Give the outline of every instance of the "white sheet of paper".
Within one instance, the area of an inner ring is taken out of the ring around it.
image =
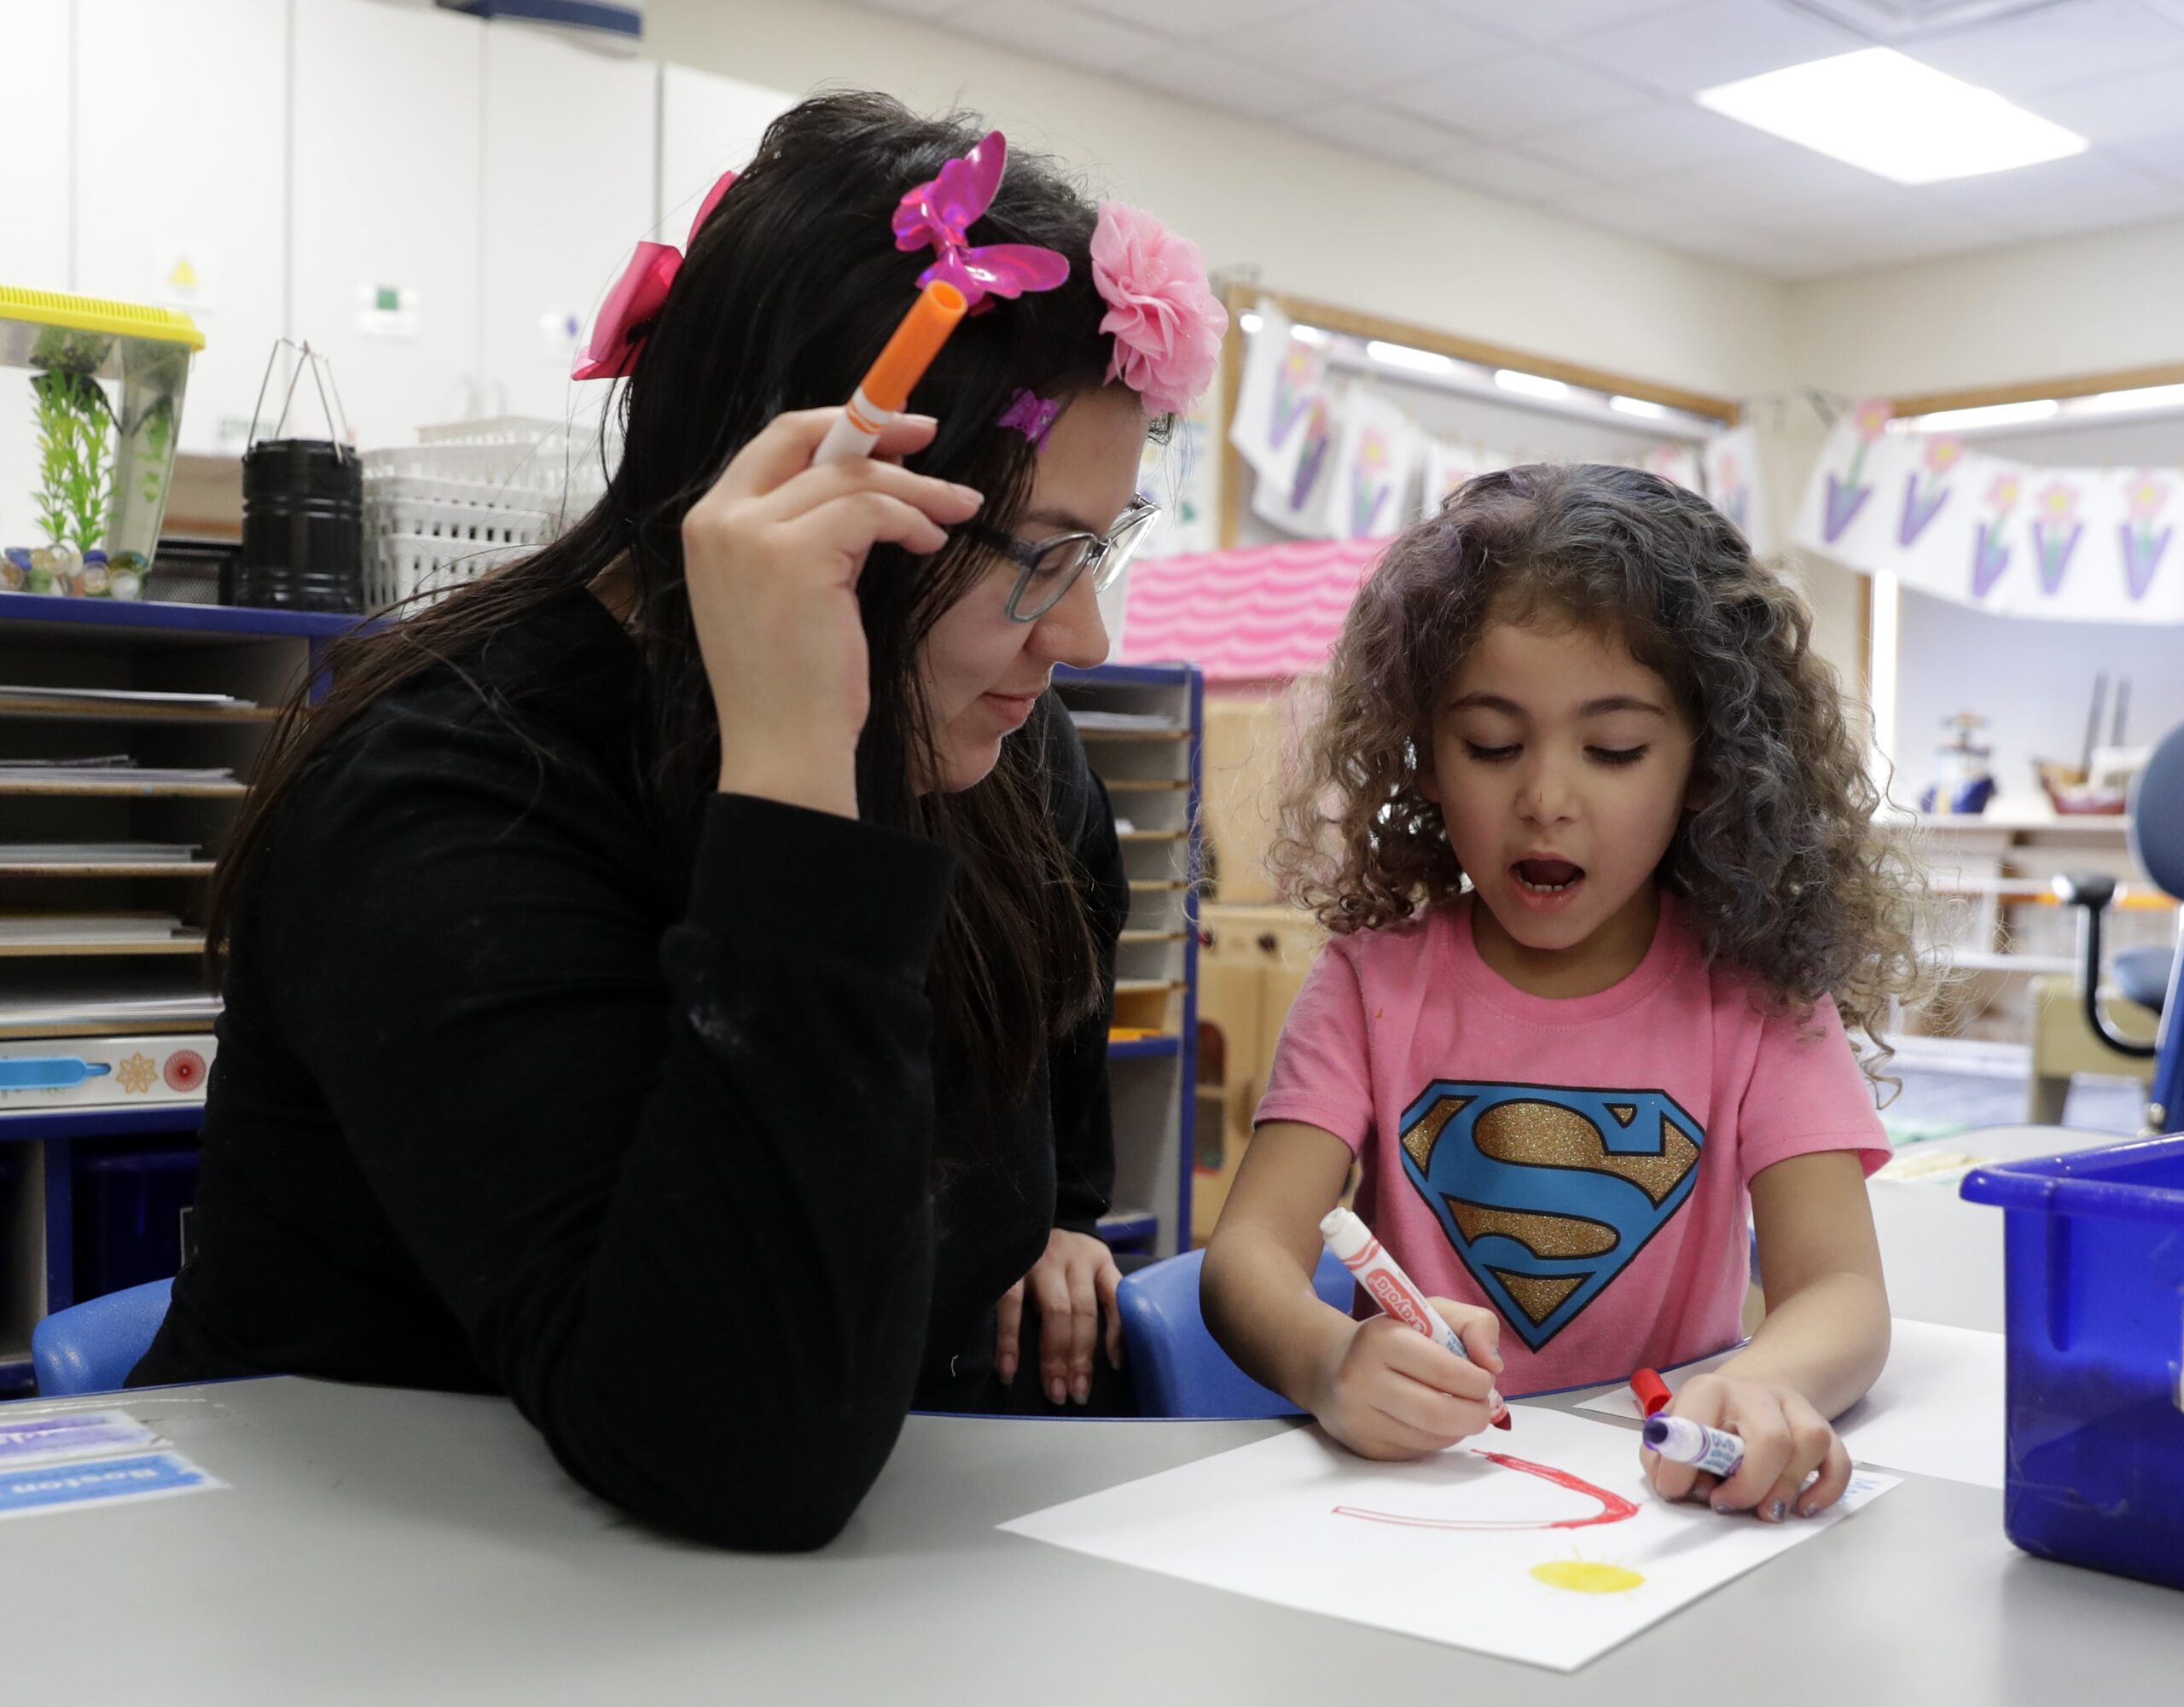
[[[1315,1429],[1300,1429],[1005,1523],[1002,1530],[1100,1557],[1281,1605],[1570,1672],[1713,1588],[1816,1535],[1898,1481],[1885,1475],[1861,1474],[1844,1501],[1822,1517],[1775,1524],[1660,1501],[1644,1482],[1635,1432],[1562,1413],[1517,1407],[1514,1429],[1410,1464],[1383,1464],[1356,1457]]]
[[[2000,1489],[2003,1486],[2005,1460],[2005,1342],[2002,1334],[1896,1319],[1888,1365],[1867,1396],[1836,1420],[1837,1430],[1856,1462]],[[1624,1386],[1580,1402],[1577,1409],[1634,1419],[1641,1414],[1634,1395]],[[1734,1353],[1725,1353],[1663,1374],[1673,1392],[1693,1375],[1714,1369]]]

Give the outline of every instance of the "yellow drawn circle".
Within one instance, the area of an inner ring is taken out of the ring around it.
[[[1626,1592],[1642,1585],[1645,1580],[1641,1574],[1614,1565],[1583,1560],[1551,1560],[1532,1566],[1530,1574],[1535,1580],[1548,1586],[1584,1594],[1602,1594]]]

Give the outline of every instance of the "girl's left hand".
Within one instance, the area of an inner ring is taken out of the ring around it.
[[[1012,1381],[1020,1362],[1020,1320],[1027,1290],[1040,1309],[1041,1382],[1047,1396],[1054,1404],[1089,1402],[1095,1354],[1101,1339],[1101,1316],[1107,1315],[1106,1350],[1112,1367],[1122,1365],[1122,1333],[1117,1295],[1121,1274],[1107,1244],[1097,1237],[1056,1228],[1051,1232],[1047,1249],[1031,1269],[1003,1296],[999,1305],[995,1370],[1005,1385]]]
[[[1718,1512],[1751,1510],[1763,1521],[1780,1522],[1790,1513],[1809,1518],[1841,1498],[1850,1481],[1851,1464],[1846,1449],[1827,1420],[1797,1391],[1777,1380],[1736,1375],[1731,1365],[1722,1371],[1693,1377],[1669,1407],[1670,1413],[1737,1434],[1745,1443],[1745,1457],[1734,1475],[1722,1480],[1640,1448],[1653,1489],[1665,1499],[1704,1498]]]

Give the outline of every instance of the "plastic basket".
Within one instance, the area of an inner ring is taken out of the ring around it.
[[[369,451],[363,456],[364,502],[363,589],[367,607],[375,613],[410,600],[427,601],[545,543],[574,515],[589,508],[603,489],[596,436],[551,421],[507,418],[421,428],[418,445]]]
[[[534,543],[477,543],[442,535],[379,533],[366,537],[363,575],[365,601],[369,611],[378,612],[413,599],[432,600],[536,549]]]
[[[2010,1538],[2030,1553],[2184,1588],[2184,1136],[2169,1136],[1974,1170],[1961,1185],[1963,1198],[2005,1209],[2007,1447],[2004,1523]]]

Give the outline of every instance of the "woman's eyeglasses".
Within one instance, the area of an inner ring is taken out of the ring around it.
[[[1095,592],[1105,593],[1120,578],[1160,513],[1159,505],[1139,496],[1105,536],[1078,531],[1028,543],[996,530],[974,525],[964,531],[1017,563],[1019,572],[1005,607],[1011,620],[1030,624],[1052,610],[1084,573],[1091,572]]]

